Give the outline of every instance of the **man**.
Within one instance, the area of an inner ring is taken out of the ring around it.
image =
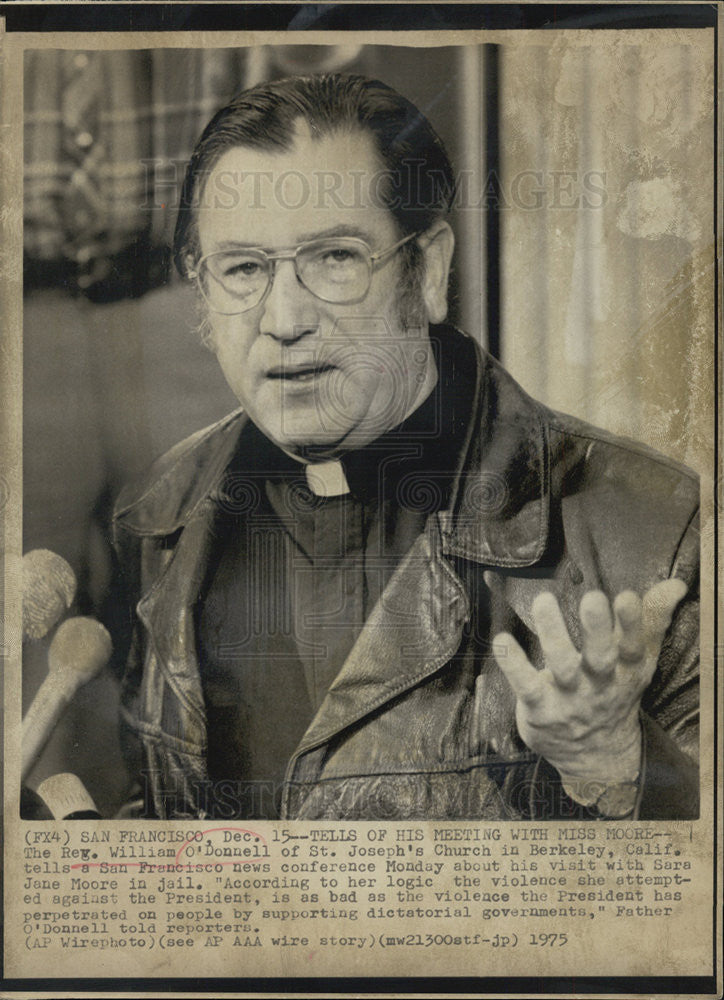
[[[246,91],[214,117],[200,139],[187,170],[175,239],[176,266],[200,289],[203,334],[243,408],[172,449],[116,506],[115,534],[129,602],[130,648],[123,686],[127,748],[141,777],[147,815],[338,819],[690,818],[698,814],[698,729],[697,482],[688,469],[533,402],[469,336],[444,325],[454,239],[446,217],[454,189],[452,170],[440,141],[420,111],[383,84],[355,76],[281,80]]]

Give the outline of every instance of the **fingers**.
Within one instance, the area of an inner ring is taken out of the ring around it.
[[[631,666],[646,660],[654,670],[660,648],[676,607],[688,589],[683,581],[673,578],[657,584],[646,593],[642,601],[633,591],[624,591],[615,598],[612,615],[608,599],[602,591],[588,591],[582,598],[579,610],[583,641],[581,654],[577,650],[571,640],[557,600],[551,592],[545,592],[535,598],[532,609],[535,626],[548,670],[559,687],[573,691],[577,686],[583,669],[591,676],[605,681],[615,672],[617,662]],[[494,641],[500,651],[496,653],[496,660],[518,698],[529,705],[537,703],[543,696],[545,683],[541,675],[531,664],[517,641],[508,633],[501,633]]]
[[[496,660],[517,698],[529,706],[536,704],[542,696],[542,682],[539,672],[532,666],[523,650],[513,636],[507,633],[500,633],[494,638],[493,645]]]
[[[678,578],[670,578],[655,585],[644,595],[642,608],[643,628],[646,647],[649,655],[657,657],[666,632],[671,622],[674,610],[685,594],[687,589],[686,584]]]
[[[569,689],[576,684],[581,661],[581,656],[571,641],[557,600],[552,593],[546,592],[536,596],[532,606],[532,610],[538,636],[547,666],[560,686]]]
[[[617,648],[614,635],[613,624],[608,598],[602,591],[588,591],[581,600],[579,611],[583,637],[582,653],[585,666],[593,675],[608,676],[615,668],[617,657]]]
[[[645,645],[642,616],[643,606],[640,597],[632,591],[624,591],[617,595],[614,601],[614,613],[616,620],[615,636],[619,653],[619,659],[622,663],[631,664],[640,661],[645,655]]]

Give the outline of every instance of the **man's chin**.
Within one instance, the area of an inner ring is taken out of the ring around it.
[[[283,450],[307,461],[324,460],[336,457],[348,450],[350,445],[346,444],[350,428],[328,429],[302,427],[278,429],[276,433],[271,433],[262,427],[262,431],[267,434],[275,444]]]
[[[289,406],[281,416],[277,415],[273,423],[264,419],[264,413],[250,415],[262,432],[283,450],[307,461],[320,461],[336,458],[345,453],[363,448],[389,430],[391,422],[387,413],[375,420],[371,419],[369,413],[348,412],[344,414],[333,414],[338,419],[320,419],[320,413],[315,409],[314,413],[295,413]]]
[[[288,426],[278,429],[277,433],[264,432],[282,449],[304,460],[311,461],[321,461],[337,458],[346,453],[358,450],[365,447],[383,435],[389,428],[390,421],[375,421],[363,420],[357,423],[350,423],[344,426]]]

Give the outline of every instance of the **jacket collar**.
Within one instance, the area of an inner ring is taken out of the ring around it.
[[[443,553],[498,567],[525,567],[540,560],[547,546],[549,518],[549,446],[541,408],[517,384],[498,363],[474,345],[477,383],[466,439],[448,508],[436,514],[441,532]],[[240,435],[251,425],[243,411],[239,410],[176,446],[159,461],[141,483],[120,495],[115,514],[116,523],[138,535],[171,536],[186,524],[205,501],[218,499],[226,471],[238,448]],[[452,328],[436,329],[440,338],[453,338],[456,347],[471,340]]]
[[[142,478],[124,489],[120,494],[115,507],[114,520],[118,525],[138,535],[162,537],[172,535],[187,524],[204,501],[217,499],[224,479],[224,474],[236,451],[240,435],[250,422],[243,410],[238,409],[217,422],[181,442],[155,462]]]
[[[476,346],[478,386],[470,422],[468,438],[449,508],[437,514],[442,536],[443,553],[498,567],[527,567],[539,562],[547,548],[550,512],[550,448],[543,408],[528,396],[500,364]]]

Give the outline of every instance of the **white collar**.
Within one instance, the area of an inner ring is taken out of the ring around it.
[[[324,497],[332,497],[349,493],[350,490],[341,461],[336,460],[304,465],[307,484],[312,492],[317,496]]]

